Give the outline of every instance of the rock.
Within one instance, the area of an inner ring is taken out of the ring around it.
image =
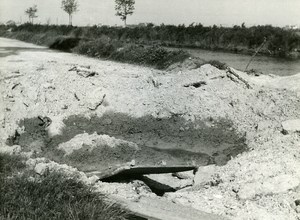
[[[97,182],[99,181],[99,177],[95,175],[92,176],[88,178],[88,183],[92,185],[93,185]]]
[[[63,119],[61,116],[55,116],[51,117],[51,124],[50,124],[44,129],[46,130],[49,137],[52,137],[57,135],[61,135],[66,125],[64,124]]]
[[[12,146],[8,146],[4,145],[5,146],[1,146],[0,149],[0,153],[10,154],[10,155],[19,153],[20,151],[21,153],[21,146],[17,145]]]
[[[49,164],[47,163],[40,163],[36,165],[34,169],[34,170],[37,174],[41,175],[45,174],[46,171],[49,170]]]
[[[257,124],[256,129],[258,131],[263,131],[270,130],[271,127],[272,129],[273,123],[271,120],[261,120],[263,121],[259,121]]]
[[[96,110],[99,106],[103,104],[103,103],[107,98],[107,91],[106,91],[101,88],[97,88],[91,91],[87,91],[85,98],[85,100],[87,107],[91,110]]]
[[[288,175],[284,174],[279,176],[273,177],[259,181],[254,182],[246,183],[242,186],[241,187],[238,193],[239,198],[242,199],[246,200],[251,199],[258,195],[268,195],[273,194],[284,193],[299,186],[300,182],[298,178],[296,178],[291,175]]]
[[[295,119],[293,120],[289,120],[282,122],[283,133],[286,134],[294,133],[296,132],[300,132],[300,119]]]
[[[89,77],[90,77],[94,76],[98,74],[97,72],[91,70],[89,66],[75,66],[68,71],[76,71],[78,75],[79,75],[86,78]]]
[[[79,172],[77,169],[72,167],[65,164],[59,164],[55,162],[51,161],[47,162],[42,162],[44,161],[39,162],[39,158],[37,158],[38,160],[36,161],[32,160],[31,164],[34,163],[35,163],[34,167],[34,171],[38,174],[40,175],[44,175],[48,173],[54,172],[58,172],[62,173],[67,176],[76,176],[81,179],[84,180],[88,179],[84,173],[83,172]]]
[[[188,171],[184,172],[180,172],[174,173],[172,175],[180,179],[189,179],[194,181],[194,177],[195,177],[194,171]]]
[[[183,189],[183,188],[194,185],[193,184],[193,180],[191,179],[180,179],[176,177],[172,176],[172,174],[152,174],[148,175],[145,175],[146,178],[153,181],[153,183],[156,182],[158,186],[159,185],[165,186],[165,188],[171,188],[175,190]]]
[[[149,83],[152,83],[155,88],[157,88],[162,84],[160,83],[159,83],[157,79],[155,77],[151,76],[147,79],[148,84]]]
[[[209,183],[214,180],[214,176],[216,172],[217,167],[215,166],[217,165],[209,165],[207,166],[203,166],[198,168],[198,170],[195,175],[194,180],[194,185],[205,185]]]

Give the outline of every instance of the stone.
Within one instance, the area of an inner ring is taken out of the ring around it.
[[[273,194],[284,193],[297,187],[300,185],[300,180],[297,178],[290,175],[283,174],[278,176],[274,177],[267,178],[260,181],[251,182],[243,184],[240,188],[238,195],[240,199],[247,200],[253,199],[257,196],[264,195],[269,195]]]
[[[34,169],[34,170],[37,174],[41,175],[45,174],[48,169],[49,171],[49,164],[47,163],[40,163],[36,165]]]
[[[259,121],[257,124],[256,129],[258,131],[263,131],[270,130],[271,127],[272,129],[273,123],[271,120],[261,120],[263,121]]]
[[[152,174],[148,175],[145,175],[145,177],[153,183],[156,182],[158,186],[159,184],[166,187],[167,188],[171,188],[175,190],[177,190],[185,188],[193,185],[193,180],[189,179],[180,179],[176,177],[172,176],[172,174]]]
[[[3,145],[5,146],[1,146],[0,149],[0,153],[4,153],[12,155],[12,154],[16,154],[20,152],[21,152],[21,146],[17,145],[9,146]]]
[[[217,167],[216,165],[209,165],[207,166],[203,166],[198,168],[198,170],[195,175],[194,180],[194,185],[205,185],[213,181],[215,173],[216,173]]]
[[[189,179],[194,180],[195,175],[193,170],[189,171],[181,172],[173,173],[173,177],[174,176],[180,179]]]
[[[66,125],[64,124],[63,119],[61,116],[52,116],[51,119],[51,124],[47,127],[44,129],[46,130],[49,137],[53,137],[59,135],[61,135]]]
[[[102,105],[105,100],[107,100],[108,96],[107,95],[107,91],[102,88],[97,88],[95,89],[90,91],[88,90],[84,99],[85,99],[86,105],[90,110],[95,110],[101,105]]]
[[[300,119],[295,119],[293,120],[289,120],[282,122],[283,133],[285,134],[289,134],[297,132],[300,132]]]

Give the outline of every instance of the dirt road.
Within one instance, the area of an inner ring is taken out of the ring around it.
[[[190,70],[175,69],[171,71],[160,71],[148,68],[94,59],[76,55],[58,52],[12,40],[0,39],[1,128],[1,151],[21,150],[37,157],[45,157],[58,163],[71,165],[80,171],[87,172],[101,171],[118,165],[193,165],[201,167],[193,178],[194,185],[175,192],[170,192],[158,197],[153,193],[139,180],[123,183],[110,183],[98,182],[93,184],[99,191],[112,195],[117,199],[140,203],[150,198],[170,202],[233,219],[299,219],[299,208],[294,201],[300,198],[300,141],[297,121],[300,117],[300,75],[282,78],[269,76],[251,77],[242,72],[235,71],[236,75],[215,68],[209,65]],[[46,164],[55,169],[59,166],[43,161],[33,163],[33,167],[37,170]],[[245,82],[252,86],[247,88]]]

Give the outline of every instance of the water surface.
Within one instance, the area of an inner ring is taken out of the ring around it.
[[[256,56],[251,63],[247,69],[254,69],[265,74],[271,74],[283,76],[293,75],[299,73],[300,73],[300,60],[289,60],[280,58],[276,58],[263,56]],[[251,55],[247,55],[230,53],[215,51],[210,51],[198,49],[184,49],[194,56],[206,60],[218,60],[226,63],[230,66],[240,70],[244,70],[251,58]]]

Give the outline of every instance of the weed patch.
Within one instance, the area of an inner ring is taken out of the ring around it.
[[[109,204],[105,200],[104,196],[92,191],[92,188],[85,185],[75,178],[66,178],[62,173],[50,173],[45,176],[33,176],[27,171],[22,174],[10,176],[24,169],[25,165],[19,156],[15,156],[0,154],[0,219],[87,219],[126,219],[127,212],[114,204]]]

